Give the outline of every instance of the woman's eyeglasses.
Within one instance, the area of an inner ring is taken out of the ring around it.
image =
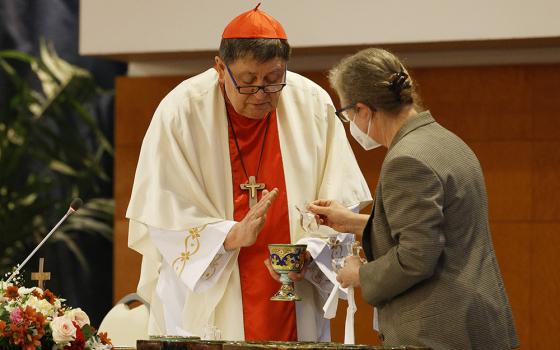
[[[341,121],[346,123],[351,121],[351,120],[348,114],[348,110],[350,110],[356,107],[356,103],[352,103],[354,104],[351,104],[336,110],[335,113],[337,116]]]

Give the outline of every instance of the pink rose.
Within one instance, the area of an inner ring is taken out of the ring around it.
[[[71,318],[66,316],[62,316],[54,318],[50,323],[50,325],[52,332],[53,339],[56,344],[61,344],[65,345],[76,339],[76,328],[72,322]]]
[[[75,308],[77,309],[72,309],[65,314],[73,321],[78,324],[78,325],[81,329],[84,325],[88,325],[90,324],[90,320],[87,314],[80,308]]]

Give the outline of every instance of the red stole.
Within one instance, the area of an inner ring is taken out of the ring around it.
[[[270,301],[270,297],[279,289],[280,283],[274,280],[263,263],[268,257],[268,243],[290,243],[289,222],[285,181],[275,111],[270,118],[262,159],[256,182],[265,184],[267,189],[279,188],[279,196],[268,211],[265,225],[254,245],[241,249],[238,259],[242,293],[245,340],[264,340],[293,341],[297,340],[295,302]],[[230,104],[226,103],[228,116],[234,128],[248,176],[256,176],[264,136],[267,124],[266,118],[258,120],[244,117],[238,114]],[[249,191],[241,190],[240,184],[249,182],[242,167],[230,125],[229,130],[229,147],[233,181],[234,219],[240,222],[249,210]]]

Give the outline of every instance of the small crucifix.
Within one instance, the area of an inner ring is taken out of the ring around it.
[[[50,280],[51,276],[51,272],[44,272],[44,258],[40,258],[39,261],[39,271],[37,272],[33,272],[31,275],[31,279],[35,281],[38,281],[38,286],[40,289],[44,289],[44,281],[49,280]]]
[[[250,191],[249,192],[249,206],[250,208],[254,206],[257,202],[257,191],[260,190],[264,190],[265,188],[265,184],[263,183],[256,183],[256,181],[255,176],[249,176],[249,180],[248,183],[242,184],[240,186],[242,190]]]

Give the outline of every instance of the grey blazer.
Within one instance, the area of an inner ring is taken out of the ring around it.
[[[488,218],[487,197],[483,175],[477,158],[468,146],[458,137],[438,124],[427,111],[410,118],[396,134],[383,163],[376,191],[373,210],[363,235],[363,244],[369,262],[360,268],[360,280],[363,297],[370,304],[378,308],[380,336],[386,345],[424,345],[437,350],[450,349],[511,349],[519,346],[511,311],[491,240]]]

